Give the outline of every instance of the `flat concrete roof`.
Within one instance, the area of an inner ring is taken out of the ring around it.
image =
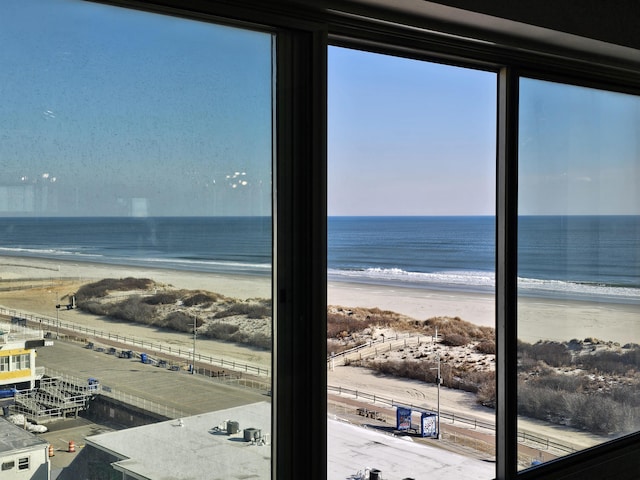
[[[25,326],[3,322],[0,322],[0,340],[1,348],[33,348],[45,346],[44,337],[44,332],[41,330],[36,330]],[[37,340],[42,340],[42,341],[30,347],[26,347],[25,342],[31,341],[32,344]]]
[[[254,479],[271,479],[271,448],[269,440],[263,445],[245,441],[244,430],[251,428],[259,429],[263,437],[271,434],[271,404],[266,401],[252,404],[103,434],[87,437],[85,443],[122,459],[113,464],[115,469],[137,478],[153,480],[182,480],[205,479],[209,480]],[[226,425],[227,421],[238,422],[239,432],[231,435],[227,434]]]
[[[48,442],[38,437],[34,434],[10,422],[4,418],[0,418],[0,454],[32,450],[37,447],[45,448]]]
[[[481,480],[495,479],[495,463],[478,460],[439,448],[413,442],[410,437],[389,435],[373,429],[360,427],[343,421],[328,419],[328,479],[358,479],[358,473],[364,474],[372,470],[379,470],[380,478],[398,480],[409,478],[430,479]],[[366,475],[362,478],[370,478]]]
[[[123,459],[114,463],[114,468],[136,478],[154,480],[190,480],[197,479],[218,480],[255,478],[270,479],[271,448],[268,441],[266,445],[254,445],[244,439],[244,428],[259,428],[263,434],[270,433],[271,404],[266,402],[248,405],[169,421],[87,437],[87,444]],[[426,478],[454,478],[458,480],[489,480],[495,477],[495,464],[475,459],[435,447],[414,442],[408,437],[400,437],[329,418],[328,423],[328,479],[358,478],[358,472],[363,474],[375,469],[380,471],[380,477],[385,479]],[[224,423],[231,420],[239,423],[239,433],[232,435],[227,434]]]

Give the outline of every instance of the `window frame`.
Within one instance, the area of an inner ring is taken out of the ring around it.
[[[12,370],[16,371],[17,370],[26,370],[30,369],[30,354],[19,354],[12,356],[12,362],[14,367]]]
[[[322,333],[326,326],[326,59],[328,43],[385,53],[495,70],[499,73],[496,179],[496,327],[498,399],[496,445],[498,479],[584,478],[585,471],[596,477],[618,473],[618,478],[634,478],[638,472],[623,470],[624,466],[637,465],[634,456],[640,440],[639,432],[519,473],[516,468],[516,409],[515,366],[517,330],[509,319],[516,318],[517,226],[517,149],[518,77],[524,75],[629,93],[640,94],[640,65],[539,44],[522,49],[517,39],[503,38],[502,43],[490,43],[472,35],[461,37],[454,21],[446,24],[419,17],[392,13],[342,2],[325,8],[324,4],[307,6],[303,2],[238,0],[234,1],[176,0],[97,0],[102,3],[251,28],[254,24],[271,27],[277,36],[274,180],[274,267],[273,282],[274,326],[273,479],[301,478],[311,471],[319,478],[326,477],[326,345]],[[299,428],[296,419],[303,419],[307,428]]]
[[[434,48],[423,38],[414,38],[399,45],[379,44],[366,29],[364,39],[346,37],[342,26],[340,35],[329,36],[330,45],[359,49],[382,54],[401,56],[418,60],[444,63],[465,68],[475,68],[498,73],[496,165],[496,300],[496,381],[497,385],[496,428],[496,479],[561,477],[562,478],[583,478],[574,472],[577,468],[581,471],[587,462],[594,470],[599,462],[592,457],[599,452],[603,454],[616,451],[627,456],[640,439],[640,431],[523,471],[517,471],[517,322],[508,321],[517,317],[518,175],[519,78],[531,78],[636,95],[640,95],[640,85],[635,78],[636,85],[627,84],[612,71],[599,72],[583,77],[576,74],[579,62],[570,69],[567,65],[554,69],[550,64],[542,68],[530,68],[539,61],[532,57],[524,61],[511,58],[507,66],[491,62],[494,53],[488,51],[474,60],[466,60],[460,56],[460,45],[455,45],[451,50]],[[608,474],[617,470],[621,478],[625,478],[618,460],[606,461],[600,472]]]
[[[583,478],[615,478],[628,479],[637,478],[640,474],[640,465],[635,457],[640,441],[640,430],[626,435],[524,471],[514,471],[510,477],[503,477],[530,480],[541,478],[557,478],[576,480]],[[515,238],[509,242],[511,248],[509,262],[513,271],[513,291],[509,292],[508,299],[512,306],[507,317],[517,319],[518,291],[517,293],[517,263],[518,173],[517,169],[518,159],[518,120],[519,80],[523,78],[540,80],[580,87],[640,96],[640,83],[637,78],[632,81],[625,80],[609,71],[603,75],[581,76],[572,70],[568,72],[563,69],[556,71],[544,68],[524,67],[513,71],[513,77],[509,81],[514,82],[511,92],[513,96],[512,102],[515,106],[513,123],[515,127],[511,132],[509,140],[513,145],[511,164],[516,166],[509,171],[510,184],[516,186],[516,191],[510,193],[508,217],[511,221]],[[513,329],[514,340],[508,347],[508,364],[513,366],[513,370],[507,378],[511,379],[510,393],[512,400],[514,429],[517,429],[517,372],[515,367],[517,360],[517,320],[507,327]],[[626,468],[635,464],[635,468],[632,472]]]
[[[10,370],[10,355],[0,356],[0,372],[9,372]]]
[[[209,2],[198,0],[166,0],[150,1],[128,0],[84,0],[110,5],[271,33],[275,36],[273,138],[272,196],[273,248],[272,298],[274,324],[272,358],[272,479],[291,479],[304,477],[311,471],[319,478],[326,478],[326,363],[318,360],[326,358],[326,342],[294,341],[309,338],[324,338],[326,334],[326,78],[327,24],[299,14],[278,3],[231,1]],[[303,419],[305,427],[301,429],[297,419]]]

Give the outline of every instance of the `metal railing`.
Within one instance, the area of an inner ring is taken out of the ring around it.
[[[106,385],[98,384],[92,393],[103,395],[126,404],[140,408],[146,411],[162,415],[168,418],[173,419],[187,416],[184,412],[172,407],[157,403],[144,398],[135,396],[112,388]],[[58,378],[67,383],[78,385],[87,385],[87,380],[54,370],[47,368],[45,373],[49,376]]]
[[[17,402],[13,403],[15,404],[10,405],[9,410],[12,415],[24,415],[24,417],[33,420],[34,423],[41,424],[56,420],[63,418],[63,412],[58,408],[45,409]]]
[[[69,322],[65,322],[51,317],[37,315],[0,306],[0,315],[18,316],[38,324],[47,326],[49,330],[56,329],[63,329],[96,338],[102,338],[146,350],[184,358],[189,361],[194,361],[193,349],[177,348],[133,337],[120,335],[86,327]],[[232,360],[203,355],[196,352],[195,361],[217,366],[226,369],[258,376],[271,377],[269,369]]]
[[[88,399],[94,394],[86,380],[72,379],[58,375],[41,378],[39,388],[15,391],[13,404],[9,406],[12,414],[22,414],[38,423],[42,423],[56,419],[63,418],[69,414],[76,414],[87,407]]]
[[[165,416],[170,419],[174,419],[189,416],[176,408],[150,401],[146,399],[113,389],[104,385],[100,385],[99,388],[98,393],[105,396],[126,404],[137,407],[143,410]]]
[[[414,345],[419,345],[423,342],[433,342],[433,336],[405,334],[394,334],[396,335],[384,337],[376,340],[371,340],[365,343],[337,353],[330,354],[327,358],[328,365],[335,364],[335,362],[341,360],[343,364],[351,360],[359,360],[398,348],[405,348]]]
[[[18,342],[27,340],[40,339],[44,338],[42,330],[35,330],[26,326],[27,325],[16,323],[11,323],[0,321],[0,342],[5,344],[13,342]]]
[[[419,412],[436,413],[437,409],[433,409],[427,408],[423,405],[414,405],[409,403],[397,401],[393,399],[378,395],[342,387],[328,386],[327,391],[334,392],[340,395],[345,394],[354,396],[357,399],[362,399],[377,403],[391,407],[404,407]],[[563,443],[522,430],[518,430],[517,435],[519,443],[535,444],[537,448],[549,449],[551,448],[568,453],[574,453],[577,449],[570,445]],[[451,412],[444,411],[440,408],[440,418],[453,424],[457,422],[461,424],[465,424],[475,429],[480,428],[484,428],[495,432],[495,424],[474,418],[468,417]]]

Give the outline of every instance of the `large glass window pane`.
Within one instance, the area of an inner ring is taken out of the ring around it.
[[[73,468],[64,478],[92,477],[87,468],[134,478],[200,478],[203,472],[215,472],[218,478],[270,478],[271,439],[272,91],[272,34],[258,32],[72,0],[6,0],[0,16],[0,332],[0,391],[19,390],[11,408],[33,422],[56,421],[55,434],[42,434],[57,449],[68,450],[65,440],[85,445],[82,457],[71,454],[51,457],[52,469]],[[87,428],[66,433],[67,420],[77,413],[87,419]],[[7,368],[9,355],[28,371],[21,378]],[[132,461],[110,464],[126,457]]]
[[[351,478],[359,472],[371,478],[494,478],[494,440],[495,362],[494,323],[496,74],[340,48],[329,48],[328,309],[328,446],[329,478]],[[391,437],[387,433],[412,438],[413,443]],[[464,452],[462,457],[435,447]]]
[[[518,271],[518,316],[519,360],[518,366],[519,456],[521,468],[545,461],[610,440],[639,429],[640,397],[638,393],[640,286],[640,100],[635,96],[524,78],[520,82]]]

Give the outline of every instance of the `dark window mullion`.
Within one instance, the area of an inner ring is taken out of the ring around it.
[[[326,478],[327,467],[326,366],[326,255],[327,243],[326,220],[326,69],[327,36],[326,28],[320,27],[314,30],[287,30],[277,35],[277,98],[275,190],[274,219],[275,223],[274,306],[276,325],[274,340],[274,416],[273,479],[307,478],[311,471],[313,478]]]
[[[496,428],[496,475],[498,480],[514,479],[517,474],[517,224],[518,217],[517,194],[518,171],[517,166],[518,124],[518,75],[513,69],[505,67],[500,72],[498,78],[497,161],[496,210],[496,340],[497,352],[496,371],[497,393]]]

